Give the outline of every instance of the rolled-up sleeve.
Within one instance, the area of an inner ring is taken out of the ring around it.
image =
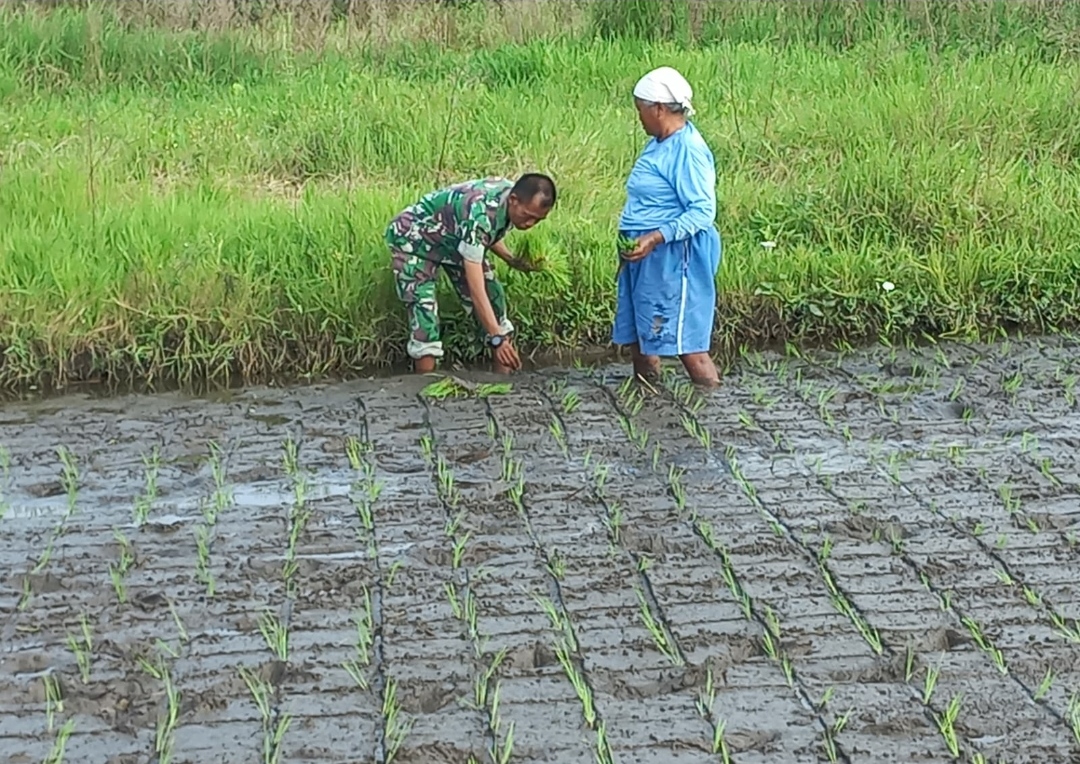
[[[682,213],[658,229],[665,242],[680,241],[690,237],[714,223],[717,209],[716,192],[716,170],[710,152],[703,147],[689,144],[682,146],[669,166],[669,179],[684,209]]]
[[[478,263],[483,261],[487,244],[491,241],[493,232],[491,222],[487,215],[483,204],[474,204],[469,211],[468,217],[460,222],[459,229],[460,240],[457,250],[465,261]]]

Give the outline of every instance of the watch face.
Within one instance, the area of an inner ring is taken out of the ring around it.
[[[497,347],[501,345],[503,340],[503,336],[497,335],[490,338],[490,343],[493,347]]]

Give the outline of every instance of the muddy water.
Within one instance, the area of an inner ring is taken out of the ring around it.
[[[1073,396],[1078,344],[1045,339],[992,346],[744,358],[718,393],[698,397],[672,377],[652,391],[624,387],[626,368],[535,370],[516,379],[510,394],[431,400],[419,395],[425,381],[400,377],[301,388],[236,390],[208,399],[172,394],[95,399],[77,394],[0,408],[0,503],[0,761],[41,762],[61,741],[68,761],[109,762],[257,762],[267,750],[281,762],[481,762],[596,762],[716,762],[719,739],[734,762],[938,762],[961,756],[1020,762],[1070,761],[1078,755],[1070,702],[1080,685],[1080,549],[1080,411]],[[935,721],[952,707],[955,719],[947,735]]]

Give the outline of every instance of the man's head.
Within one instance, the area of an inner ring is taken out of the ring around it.
[[[535,173],[528,173],[521,176],[512,187],[508,199],[508,212],[511,224],[518,230],[526,230],[545,218],[553,207],[556,200],[556,191],[554,181],[546,175]]]

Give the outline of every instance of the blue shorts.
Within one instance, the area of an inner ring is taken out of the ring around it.
[[[637,262],[623,262],[617,278],[617,304],[611,340],[618,345],[639,344],[642,355],[669,356],[706,352],[710,349],[716,306],[716,276],[720,265],[722,244],[717,229],[711,226],[688,239],[659,245],[645,258]],[[636,238],[648,232],[620,231],[620,235]]]

